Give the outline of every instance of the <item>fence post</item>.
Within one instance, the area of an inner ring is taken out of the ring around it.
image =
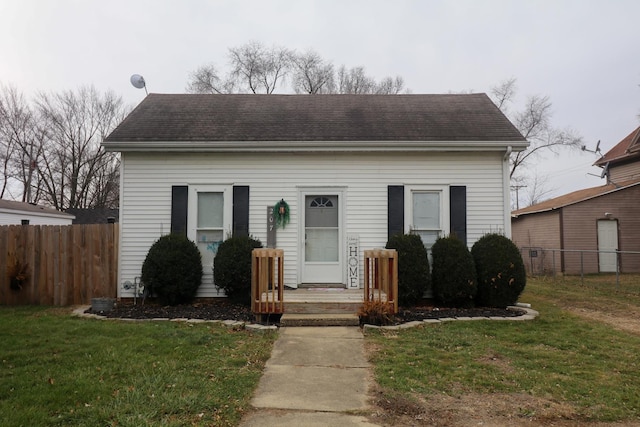
[[[616,254],[616,288],[619,292],[620,285],[619,281],[620,265],[620,252],[617,248],[615,252]]]

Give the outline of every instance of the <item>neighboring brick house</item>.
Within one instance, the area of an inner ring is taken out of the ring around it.
[[[522,250],[528,270],[533,268],[536,272],[553,270],[567,274],[615,272],[619,261],[620,271],[630,273],[640,272],[640,254],[621,254],[619,259],[614,251],[640,252],[640,128],[637,128],[594,164],[603,168],[603,176],[607,178],[607,185],[580,190],[512,212],[512,239]],[[542,249],[554,249],[566,251],[553,253]],[[585,251],[580,253],[573,250]]]

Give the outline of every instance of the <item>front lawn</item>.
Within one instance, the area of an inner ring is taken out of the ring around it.
[[[0,307],[0,426],[131,426],[236,425],[244,412],[270,353],[275,334],[263,335],[231,330],[217,324],[190,324],[179,322],[131,322],[90,320],[71,317],[69,309],[33,307]]]
[[[479,421],[490,419],[530,422],[544,420],[583,423],[591,421],[640,421],[640,334],[582,315],[578,307],[599,308],[605,317],[611,317],[610,306],[624,304],[627,308],[626,314],[631,318],[640,306],[640,297],[580,286],[580,279],[565,278],[562,282],[530,279],[521,301],[531,303],[541,314],[535,321],[466,321],[448,322],[395,332],[372,334],[369,338],[376,379],[381,388],[380,402],[412,402],[415,419],[423,419],[436,411],[451,418],[452,422],[477,415]],[[442,404],[444,396],[448,403]]]

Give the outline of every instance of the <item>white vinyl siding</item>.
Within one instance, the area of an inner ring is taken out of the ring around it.
[[[403,154],[395,153],[254,153],[135,153],[123,152],[122,157],[121,218],[121,283],[139,276],[142,264],[150,246],[156,239],[170,231],[172,185],[190,185],[190,190],[194,184],[219,186],[248,185],[250,190],[249,234],[266,244],[267,217],[265,209],[283,199],[290,205],[290,224],[277,231],[277,247],[284,250],[285,285],[296,286],[299,282],[299,196],[301,187],[343,188],[344,234],[360,235],[360,258],[364,250],[385,246],[387,239],[387,185],[402,185],[406,187],[434,186],[447,191],[450,184],[467,186],[467,236],[470,245],[487,232],[506,231],[504,208],[508,208],[503,171],[503,152],[432,152]],[[198,295],[204,297],[219,295],[211,284],[203,283]]]

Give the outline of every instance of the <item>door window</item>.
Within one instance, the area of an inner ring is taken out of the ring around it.
[[[329,196],[305,196],[305,202],[306,206],[305,213],[305,262],[339,262],[339,221],[338,200],[337,196],[331,195]]]

